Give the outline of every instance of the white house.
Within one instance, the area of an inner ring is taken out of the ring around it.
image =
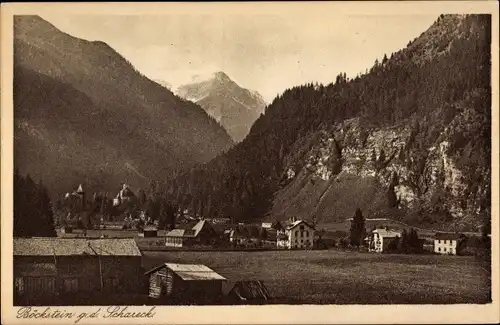
[[[263,222],[261,225],[261,227],[267,229],[271,229],[272,227],[272,222]]]
[[[277,235],[277,247],[280,248],[290,249],[301,248],[305,249],[309,248],[313,248],[314,234],[314,226],[303,220],[298,220],[286,225],[284,229],[278,230]]]
[[[436,233],[434,240],[434,253],[440,254],[455,255],[457,254],[457,248],[458,244],[459,236],[458,234],[450,233]]]
[[[373,230],[370,238],[369,247],[369,251],[380,253],[387,250],[391,242],[393,242],[401,237],[402,233],[400,231],[390,230],[386,228],[377,229]]]

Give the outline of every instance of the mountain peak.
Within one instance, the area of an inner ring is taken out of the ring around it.
[[[221,71],[218,71],[213,74],[214,79],[218,81],[226,82],[228,81],[232,81],[227,74]]]
[[[263,111],[266,105],[262,97],[258,92],[249,90],[240,86],[225,73],[225,72],[219,71],[211,74],[209,78],[204,78],[200,75],[196,75],[195,82],[183,85],[177,88],[176,94],[181,97],[199,104],[207,113],[218,121],[228,132],[235,142],[239,142],[247,135],[251,126]]]

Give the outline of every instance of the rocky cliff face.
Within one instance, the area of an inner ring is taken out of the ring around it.
[[[431,26],[405,48],[376,60],[367,73],[350,80],[342,73],[329,85],[308,84],[287,89],[267,106],[266,113],[258,118],[245,139],[225,154],[176,180],[180,185],[176,197],[184,197],[185,205],[196,211],[197,200],[209,202],[210,213],[248,220],[262,218],[273,220],[293,216],[325,223],[339,222],[353,216],[358,206],[367,218],[392,218],[416,226],[437,229],[476,230],[484,217],[489,217],[491,141],[491,17],[487,15],[441,15]],[[194,193],[193,188],[203,189]]]
[[[437,136],[433,142],[421,152],[415,143],[416,129],[409,125],[402,125],[391,127],[366,129],[358,117],[346,120],[333,126],[330,131],[319,132],[317,142],[300,157],[290,156],[285,167],[285,185],[276,196],[274,207],[274,214],[283,216],[293,214],[309,219],[313,217],[319,222],[341,221],[352,216],[352,210],[359,206],[369,214],[375,213],[388,217],[401,218],[405,215],[406,221],[415,222],[421,225],[431,226],[444,223],[458,230],[478,230],[481,225],[478,217],[486,209],[483,200],[490,192],[489,176],[491,171],[489,161],[479,165],[460,166],[457,152],[453,150],[451,145],[456,135],[466,130],[470,132],[480,132],[477,113],[469,108],[464,108]],[[339,209],[339,201],[350,202],[352,209]],[[474,175],[485,175],[481,180],[474,179]],[[474,168],[474,173],[467,173],[470,168]]]

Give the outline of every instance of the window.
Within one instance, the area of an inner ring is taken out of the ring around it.
[[[161,286],[161,277],[157,272],[156,277],[156,286]]]
[[[295,236],[298,237],[298,231],[295,231]]]
[[[22,277],[16,277],[15,280],[15,284],[16,292],[20,294],[23,294],[24,292],[24,282]]]
[[[309,233],[310,232],[306,231],[306,237],[309,237]]]
[[[444,249],[444,252],[448,251],[447,250],[446,246]]]
[[[301,231],[301,232],[300,236],[303,237],[304,237],[304,231]]]
[[[439,246],[438,249],[439,253],[441,250],[441,248]]]
[[[69,293],[73,293],[78,291],[78,279],[74,278],[67,278],[63,280],[63,288],[64,292]]]
[[[120,288],[119,283],[119,279],[114,277],[112,277],[105,279],[104,284],[105,291],[106,290],[110,292],[117,292]]]

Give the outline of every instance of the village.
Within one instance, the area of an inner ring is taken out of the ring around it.
[[[186,210],[178,214],[168,223],[160,227],[160,222],[149,218],[145,210],[136,211],[134,216],[127,209],[120,218],[105,220],[92,216],[92,211],[99,211],[98,204],[87,201],[84,188],[80,184],[75,191],[64,195],[69,212],[64,223],[60,221],[56,237],[14,238],[14,264],[15,300],[21,304],[83,304],[97,301],[107,304],[257,304],[284,302],[284,296],[274,297],[259,275],[237,267],[223,267],[227,261],[223,253],[241,254],[273,254],[278,260],[286,257],[285,251],[304,252],[298,254],[326,254],[331,251],[354,255],[362,253],[367,254],[472,255],[472,249],[478,246],[472,237],[464,234],[439,232],[420,237],[414,229],[384,225],[384,219],[363,219],[359,210],[353,218],[345,221],[345,231],[328,231],[312,222],[291,217],[284,221],[252,223],[235,222],[229,218],[197,218],[190,216]],[[136,197],[128,185],[124,185],[113,200],[114,206],[120,206]],[[210,262],[210,255],[221,256],[222,261]],[[92,218],[99,221],[89,226]],[[199,262],[207,259],[208,263]]]

